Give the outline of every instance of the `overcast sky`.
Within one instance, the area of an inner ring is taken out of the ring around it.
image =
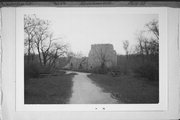
[[[43,10],[34,10],[34,12],[39,18],[46,19],[51,21],[51,28],[54,33],[56,37],[62,37],[61,41],[66,42],[64,43],[69,43],[70,45],[71,50],[76,53],[80,51],[83,55],[87,56],[91,47],[91,44],[105,43],[109,43],[113,44],[114,48],[118,54],[125,54],[125,52],[123,48],[123,42],[124,40],[128,40],[131,46],[136,43],[136,35],[137,31],[144,29],[144,25],[150,21],[154,19],[158,19],[158,15],[156,14],[124,14],[120,13],[117,11],[103,11],[103,9],[99,10],[89,9],[82,8],[84,9],[78,9],[74,8],[70,10],[66,9],[59,9],[54,10],[52,9],[47,11]]]

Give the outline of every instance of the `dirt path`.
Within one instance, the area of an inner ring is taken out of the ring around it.
[[[75,72],[78,74],[74,76],[73,81],[73,89],[72,87],[73,91],[72,96],[70,99],[69,103],[72,104],[110,104],[117,103],[117,100],[112,98],[110,93],[104,93],[101,88],[95,85],[91,80],[92,79],[90,79],[86,76],[91,73],[87,73]],[[66,72],[69,73],[71,73],[71,71]]]

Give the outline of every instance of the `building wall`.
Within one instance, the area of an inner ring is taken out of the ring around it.
[[[91,44],[91,49],[89,53],[88,60],[88,68],[91,69],[95,68],[96,67],[100,67],[104,60],[105,66],[109,68],[109,67],[116,66],[117,64],[117,58],[116,51],[114,49],[112,44],[93,44],[92,46]]]

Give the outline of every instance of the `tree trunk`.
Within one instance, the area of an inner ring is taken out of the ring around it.
[[[41,67],[42,66],[42,62],[41,55],[39,48],[38,49],[38,55],[40,63]]]
[[[28,39],[28,60],[27,62],[29,65],[30,61],[30,39]]]

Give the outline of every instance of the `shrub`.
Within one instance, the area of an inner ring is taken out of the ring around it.
[[[150,80],[154,81],[158,81],[159,79],[159,72],[158,65],[152,64],[154,63],[147,62],[143,64],[136,68],[134,68],[134,72],[142,77],[145,77],[149,79]]]
[[[51,69],[53,68],[50,66],[42,66],[40,69],[40,73],[44,74],[48,74],[52,73],[55,69]]]
[[[25,79],[28,78],[35,78],[39,77],[40,73],[40,65],[38,63],[34,62],[30,62],[29,64],[25,63],[24,66],[24,71]]]
[[[128,68],[124,65],[120,66],[117,66],[110,68],[110,72],[116,73],[114,74],[116,75],[127,75],[128,73]]]
[[[102,68],[100,67],[96,67],[92,69],[91,72],[99,74],[104,74],[108,73],[108,69],[106,67]]]

